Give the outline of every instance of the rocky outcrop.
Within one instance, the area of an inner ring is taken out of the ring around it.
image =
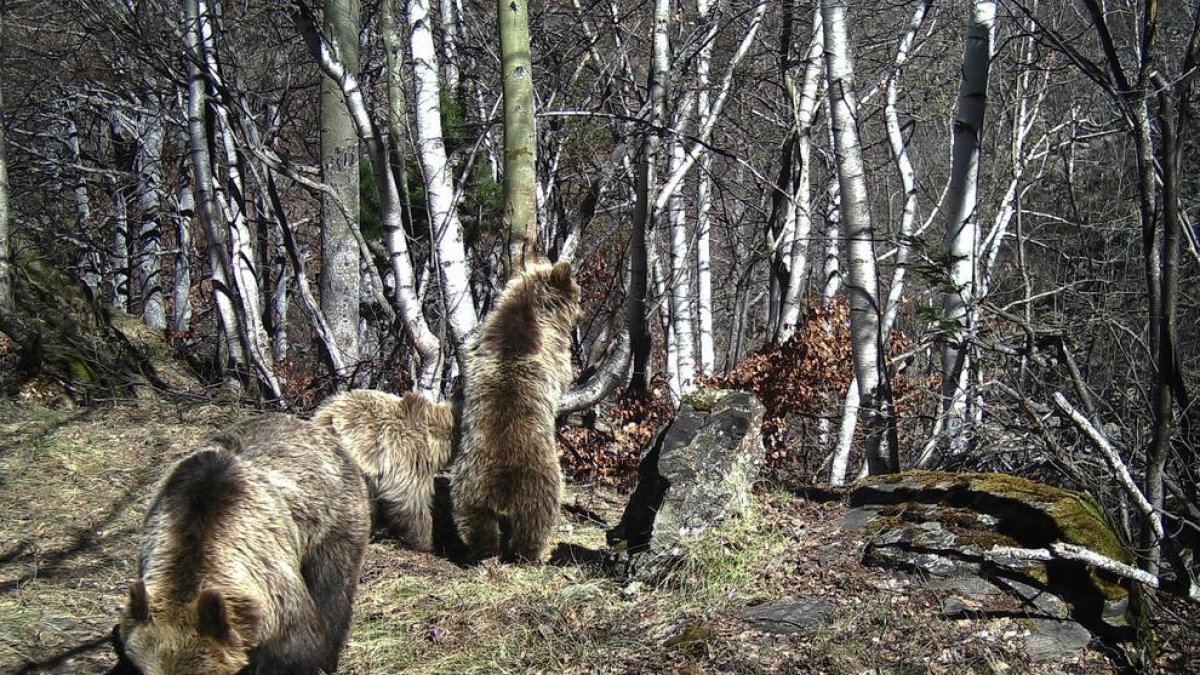
[[[1083,546],[1120,562],[1132,562],[1130,553],[1115,534],[1095,500],[1086,494],[1055,488],[1008,475],[910,472],[891,476],[872,477],[859,483],[849,497],[852,509],[842,521],[843,529],[861,534],[867,541],[863,559],[869,564],[920,573],[934,586],[948,591],[942,614],[953,619],[1012,611],[1013,601],[1029,622],[1028,652],[1037,658],[1054,659],[1087,646],[1087,631],[1109,643],[1133,639],[1140,603],[1133,602],[1129,583],[1070,560],[1032,561],[1009,558],[996,553],[997,547],[1041,549],[1058,542]]]
[[[639,467],[639,480],[619,524],[607,533],[609,545],[621,551],[629,563],[635,562],[628,556],[643,556],[639,561],[674,559],[684,554],[688,540],[701,532],[743,512],[749,504],[750,492],[764,461],[761,427],[764,408],[752,394],[725,390],[702,390],[686,398],[674,422],[662,431],[644,454]]]

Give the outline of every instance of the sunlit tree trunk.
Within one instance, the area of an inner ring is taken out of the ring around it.
[[[418,145],[417,153],[423,169],[429,215],[437,265],[442,285],[446,313],[457,348],[461,350],[464,340],[477,324],[477,316],[468,283],[469,272],[466,259],[462,228],[455,203],[454,187],[445,149],[440,114],[440,89],[437,52],[434,47],[429,12],[429,0],[408,0],[410,43],[413,66]]]
[[[535,108],[529,28],[528,3],[524,0],[498,0],[497,6],[504,101],[504,205],[505,233],[508,238],[508,269],[515,270],[529,256],[535,259],[538,255],[538,212],[535,193],[537,157],[537,145],[535,131]],[[443,7],[451,1],[443,0]]]
[[[808,243],[812,230],[813,219],[811,193],[811,161],[812,129],[819,98],[823,60],[823,35],[820,10],[814,13],[811,42],[805,60],[803,80],[798,92],[789,73],[786,83],[794,102],[793,116],[796,127],[795,169],[794,190],[788,207],[794,213],[788,218],[794,222],[794,233],[790,254],[788,284],[783,293],[778,339],[785,342],[792,336],[799,321],[802,302],[803,285],[808,273]]]
[[[696,370],[693,316],[693,298],[690,274],[692,268],[684,195],[680,189],[669,200],[667,209],[669,266],[670,274],[668,286],[670,297],[669,309],[671,333],[670,349],[675,358],[667,363],[677,396],[682,397],[695,389],[695,374]],[[690,99],[677,112],[674,127],[675,131],[669,143],[668,171],[674,173],[686,160],[685,148],[678,135],[689,127],[692,103]]]
[[[120,185],[115,177],[108,176],[107,180],[113,203],[113,219],[112,249],[108,257],[111,268],[111,305],[121,311],[129,311],[129,240],[128,199],[124,187]]]
[[[848,272],[847,289],[850,294],[851,336],[856,376],[860,392],[860,405],[867,415],[864,437],[864,449],[871,475],[899,470],[896,448],[882,442],[886,423],[881,392],[879,328],[879,313],[876,291],[878,284],[873,247],[874,233],[871,225],[861,148],[857,128],[857,105],[845,22],[846,6],[844,0],[822,0],[821,7],[823,21],[826,68],[841,196],[841,211],[847,244]]]
[[[236,371],[243,369],[248,361],[241,337],[241,329],[232,292],[229,267],[225,249],[227,236],[225,228],[219,223],[213,192],[209,145],[206,128],[205,109],[207,96],[205,77],[201,68],[202,58],[200,15],[205,11],[201,0],[187,0],[185,4],[186,18],[185,35],[188,51],[188,119],[189,145],[196,202],[198,215],[207,235],[207,249],[213,284],[213,294],[223,337],[223,352]],[[237,386],[237,380],[226,372],[227,386]]]
[[[712,157],[710,153],[704,152],[699,159],[700,171],[697,182],[696,263],[698,344],[699,369],[702,375],[712,375],[715,357],[714,351],[711,264]],[[710,76],[714,41],[708,40],[700,48],[697,55],[697,114],[701,119],[711,115]],[[712,0],[697,0],[697,13],[699,22],[703,25],[712,21]]]
[[[460,86],[460,79],[458,62],[459,10],[456,0],[440,0],[440,15],[442,30],[443,73],[445,86],[452,96],[457,96]],[[522,11],[527,15],[527,7]]]
[[[192,314],[190,253],[192,246],[191,226],[195,211],[195,205],[192,181],[192,166],[186,155],[179,167],[180,182],[178,187],[175,220],[176,230],[176,250],[173,270],[172,311],[171,328],[174,333],[183,333],[189,331]],[[187,149],[188,145],[186,132],[182,138],[181,149]]]
[[[950,186],[947,198],[947,226],[945,245],[950,259],[949,282],[951,289],[943,294],[943,318],[950,329],[942,345],[942,406],[945,417],[944,429],[950,440],[949,451],[953,454],[965,451],[969,433],[965,426],[971,397],[967,391],[972,368],[970,351],[967,342],[973,332],[979,254],[978,199],[979,167],[990,63],[995,26],[996,4],[995,0],[976,0],[966,38],[958,105],[954,123]]]
[[[329,78],[320,78],[320,146],[322,179],[332,190],[321,195],[321,230],[322,264],[320,279],[320,301],[323,312],[336,339],[337,346],[349,371],[334,374],[341,384],[351,377],[359,361],[360,253],[354,230],[359,227],[359,140],[339,84]],[[360,0],[324,0],[323,32],[340,53],[343,66],[355,74],[359,69]]]
[[[91,221],[91,206],[86,173],[83,169],[83,159],[78,129],[73,113],[66,118],[66,131],[68,154],[76,167],[73,190],[73,201],[78,222],[79,232],[89,233]],[[92,243],[91,238],[87,236],[83,243],[83,250],[80,259],[80,278],[88,288],[93,298],[100,299],[102,277],[100,253]]]
[[[886,345],[900,305],[909,251],[909,239],[912,234],[916,212],[917,198],[915,175],[897,113],[898,81],[902,69],[907,62],[917,34],[923,24],[930,0],[918,0],[907,30],[900,39],[892,69],[884,83],[886,91],[885,122],[890,147],[900,175],[904,198],[899,229],[900,233],[895,265],[880,331],[880,343]],[[858,416],[859,390],[856,376],[846,394],[838,441],[832,460],[830,481],[831,485],[843,485],[847,477],[848,463]]]

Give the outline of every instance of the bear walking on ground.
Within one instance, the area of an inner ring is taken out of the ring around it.
[[[146,513],[139,579],[131,587],[129,601],[114,637],[121,662],[113,672],[131,672],[134,667],[147,675],[304,674],[335,671],[348,629],[361,563],[369,537],[369,501],[361,472],[331,433],[304,421],[277,414],[247,420],[219,433],[171,469]]]
[[[491,314],[487,318],[467,356],[459,456],[451,470],[451,490],[455,523],[462,538],[476,559],[499,553],[504,561],[537,562],[545,551],[560,508],[562,478],[555,438],[555,415],[562,391],[571,379],[571,330],[580,315],[580,291],[566,262],[555,265],[533,265],[508,283]],[[505,550],[501,550],[499,517],[510,520],[511,529]]]
[[[456,410],[451,403],[436,403],[414,393],[398,396],[375,390],[357,390],[336,395],[326,400],[313,415],[314,424],[332,431],[366,476],[370,494],[376,503],[376,520],[390,532],[414,550],[427,551],[432,549],[433,507],[436,474],[448,465],[452,458],[456,428]]]

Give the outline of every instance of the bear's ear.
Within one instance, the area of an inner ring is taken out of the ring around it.
[[[251,600],[231,596],[227,598],[214,589],[203,589],[196,600],[197,624],[199,633],[204,636],[213,638],[226,645],[253,642],[261,623],[261,618],[255,604]]]
[[[150,620],[150,607],[148,595],[144,582],[140,579],[130,586],[127,614],[129,618],[137,622],[143,622]]]
[[[559,288],[566,289],[570,289],[572,268],[570,262],[562,261],[555,264],[550,274],[550,280],[551,284]]]

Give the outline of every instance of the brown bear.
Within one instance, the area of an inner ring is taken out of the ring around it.
[[[314,423],[333,432],[365,474],[371,496],[376,502],[376,521],[414,550],[429,551],[432,547],[434,483],[436,474],[448,465],[452,459],[457,415],[453,404],[433,402],[414,392],[399,396],[375,390],[358,390],[336,395],[324,401],[312,417]]]
[[[455,522],[460,535],[476,559],[499,553],[505,562],[537,562],[545,551],[559,512],[562,484],[555,434],[556,410],[563,390],[571,378],[571,330],[581,313],[580,292],[568,262],[555,265],[537,264],[510,280],[467,353],[459,455],[451,470],[451,492]],[[511,528],[501,551],[500,519],[506,517]]]
[[[331,433],[296,418],[275,414],[240,422],[213,437],[171,469],[146,513],[138,579],[132,586],[126,611],[114,633],[120,662],[114,672],[141,672],[147,675],[312,674],[335,671],[351,618],[353,597],[369,535],[370,517],[366,483],[356,465]]]

